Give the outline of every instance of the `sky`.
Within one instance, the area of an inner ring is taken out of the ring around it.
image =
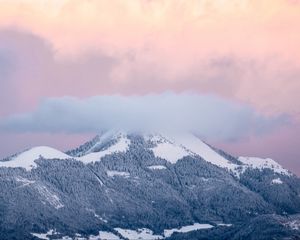
[[[48,145],[63,150],[79,145],[100,131],[112,128],[124,128],[130,130],[159,130],[164,129],[196,132],[210,143],[227,151],[234,155],[270,157],[300,176],[300,103],[299,99],[300,85],[300,0],[109,0],[0,0],[0,158],[36,145]]]

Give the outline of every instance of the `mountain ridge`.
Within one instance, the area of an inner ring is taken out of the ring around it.
[[[9,161],[0,162],[0,186],[3,190],[0,194],[0,239],[108,239],[182,239],[270,239],[269,237],[297,239],[299,235],[300,221],[300,182],[297,177],[269,159],[237,158],[213,147],[202,141],[197,137],[189,135],[172,136],[164,134],[136,134],[120,132],[114,132],[97,136],[92,141],[66,153],[43,147],[30,149],[35,152],[29,162],[35,164],[29,169],[23,168],[15,164],[7,166],[25,154],[30,155],[30,150],[17,155]]]
[[[146,134],[135,134],[141,136],[149,142],[157,144],[156,148],[151,148],[157,156],[173,163],[185,156],[196,154],[214,165],[225,168],[234,172],[239,167],[245,168],[250,167],[259,169],[268,168],[283,174],[291,175],[292,173],[270,158],[248,157],[241,156],[235,157],[223,151],[211,146],[193,134],[177,135],[173,135],[173,137],[156,133]],[[38,159],[40,156],[47,159],[68,159],[72,158],[76,160],[89,162],[98,160],[105,155],[120,151],[126,151],[128,146],[125,146],[131,143],[126,140],[112,150],[107,152],[105,152],[108,148],[114,146],[126,138],[127,133],[123,131],[109,131],[101,135],[97,135],[91,140],[74,149],[63,152],[54,148],[46,146],[39,146],[28,149],[18,154],[5,158],[5,161],[0,160],[0,166],[5,167],[6,162],[8,167],[10,161],[19,161],[19,157],[26,160],[31,154],[32,156],[31,162]],[[104,154],[94,154],[92,153],[102,152]],[[18,165],[22,168],[22,162]],[[30,165],[24,168],[30,169]],[[93,160],[87,161],[90,157]],[[24,157],[23,154],[29,155]],[[227,155],[228,159],[223,155]],[[240,174],[240,172],[236,172],[236,174]],[[170,155],[171,152],[173,156]]]

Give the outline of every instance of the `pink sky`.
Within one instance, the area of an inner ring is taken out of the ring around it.
[[[241,103],[249,104],[261,114],[268,116],[286,114],[290,116],[290,124],[264,136],[250,136],[237,142],[222,142],[217,144],[234,154],[270,156],[295,172],[300,173],[300,153],[298,149],[300,132],[300,102],[298,97],[300,90],[300,2],[296,0],[134,0],[127,1],[121,0],[70,0],[0,0],[0,115],[5,116],[35,109],[43,98],[68,96],[87,97],[106,94],[139,95],[169,91],[179,92],[192,91],[201,94],[212,94]],[[39,139],[64,149],[68,148],[70,136],[60,137],[66,140],[54,141],[55,136],[31,136],[26,137],[11,134],[4,150],[0,149],[0,156],[18,151],[27,146],[28,142],[37,143]],[[71,145],[75,145],[88,136],[77,136]],[[2,143],[9,136],[1,133]]]

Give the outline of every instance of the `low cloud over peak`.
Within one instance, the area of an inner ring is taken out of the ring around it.
[[[267,132],[286,123],[287,117],[282,115],[278,116],[265,116],[257,112],[249,106],[237,103],[210,95],[164,93],[162,94],[152,94],[141,96],[125,96],[115,95],[98,96],[82,99],[73,97],[51,98],[43,100],[35,111],[23,114],[12,115],[0,120],[0,127],[1,131],[15,132],[40,132],[61,133],[65,132],[70,133],[87,133],[98,132],[110,129],[122,129],[128,131],[191,131],[196,133],[205,138],[211,139],[228,140],[233,140],[242,138],[246,136],[266,133]]]

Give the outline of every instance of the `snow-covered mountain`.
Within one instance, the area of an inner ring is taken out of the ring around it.
[[[45,146],[32,148],[1,161],[0,166],[0,239],[82,239],[212,239],[267,239],[271,236],[281,238],[299,236],[300,216],[300,182],[298,178],[273,160],[249,157],[235,157],[211,146],[192,134],[130,134],[120,131],[111,131],[99,135],[77,148],[64,153],[58,150]]]
[[[167,134],[143,134],[142,137],[148,146],[147,148],[153,152],[155,157],[163,159],[172,164],[185,157],[199,157],[208,162],[218,167],[223,168],[237,176],[249,168],[256,169],[269,169],[277,173],[285,175],[291,175],[291,173],[272,159],[265,159],[254,157],[239,157],[235,159],[221,154],[221,152],[211,147],[196,136],[192,134],[177,134],[173,135]],[[0,167],[10,167],[14,168],[19,167],[24,168],[29,171],[33,168],[37,167],[36,160],[40,158],[49,159],[74,159],[82,162],[86,164],[101,161],[102,158],[113,154],[128,151],[131,142],[126,133],[121,131],[117,132],[113,131],[104,134],[100,136],[98,135],[91,141],[83,145],[76,149],[64,153],[51,147],[41,146],[32,148],[14,156],[0,163]]]

